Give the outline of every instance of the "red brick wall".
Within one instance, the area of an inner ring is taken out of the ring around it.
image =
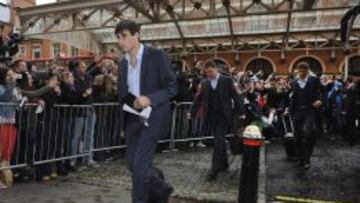
[[[18,56],[26,60],[31,60],[32,58],[32,47],[35,45],[40,45],[41,47],[41,58],[52,58],[52,42],[49,40],[30,40],[23,42],[21,46],[25,46],[25,54],[20,56]],[[34,0],[12,0],[11,3],[14,8],[19,7],[23,8],[26,7],[34,6],[37,2]],[[70,45],[65,44],[61,44],[61,53],[65,53],[66,58],[71,56],[71,52]],[[20,21],[15,11],[12,11],[12,22],[17,26],[15,27],[20,27]],[[89,54],[88,50],[79,49],[79,56],[88,56]]]
[[[294,63],[299,59],[303,57],[311,57],[317,59],[322,66],[324,74],[336,74],[340,73],[340,67],[343,67],[345,57],[342,50],[337,50],[335,53],[335,58],[331,60],[331,49],[327,50],[310,50],[308,51],[304,50],[290,51],[285,53],[285,61],[281,60],[281,51],[263,51],[260,55],[256,52],[239,53],[239,59],[240,63],[238,66],[234,66],[236,58],[236,53],[228,53],[208,54],[197,54],[196,57],[197,60],[205,61],[211,59],[222,59],[227,64],[231,67],[236,67],[241,71],[245,70],[247,64],[252,60],[256,58],[265,58],[276,67],[273,67],[274,71],[280,74],[287,74],[291,69]],[[189,54],[186,58],[187,64],[191,67],[193,67],[194,61],[194,55]],[[353,50],[352,55],[358,54],[357,50]]]
[[[11,0],[11,5],[13,8],[17,8],[18,7],[23,8],[30,7],[35,5],[35,0]],[[19,24],[20,26],[20,21],[15,10],[12,10],[11,13],[11,23],[17,26],[17,28]]]

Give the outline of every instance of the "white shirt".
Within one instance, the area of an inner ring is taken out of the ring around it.
[[[130,54],[126,54],[125,57],[128,62],[128,67],[127,80],[128,90],[129,92],[137,97],[141,96],[140,95],[140,77],[142,60],[144,49],[143,43],[142,45],[141,43],[135,60],[135,64],[133,67],[130,62],[131,60]]]
[[[308,80],[308,76],[303,80],[299,78],[297,81],[297,82],[301,89],[303,89],[305,87]]]
[[[210,79],[210,82],[213,89],[215,90],[217,86],[220,75],[219,72],[214,79]]]

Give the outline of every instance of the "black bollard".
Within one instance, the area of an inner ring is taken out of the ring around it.
[[[238,203],[257,203],[258,185],[259,162],[260,149],[262,144],[262,139],[254,139],[244,138],[243,142],[244,144],[244,150],[239,183],[239,188]]]

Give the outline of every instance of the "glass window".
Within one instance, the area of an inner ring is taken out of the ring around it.
[[[258,58],[253,60],[247,65],[246,70],[246,71],[250,70],[254,73],[259,73],[257,72],[262,71],[266,77],[272,73],[273,73],[273,68],[271,63],[267,60],[263,58]]]
[[[60,55],[61,51],[61,47],[60,43],[54,43],[52,46],[53,53],[53,57],[58,57]]]
[[[25,46],[21,46],[20,49],[20,55],[23,55],[21,56],[25,55],[26,51],[26,50]]]
[[[41,50],[40,46],[34,46],[32,49],[32,58],[35,59],[39,59],[41,56]]]
[[[305,57],[298,59],[295,63],[293,67],[293,71],[294,69],[297,65],[298,64],[301,62],[307,62],[309,64],[310,68],[311,71],[318,76],[321,76],[323,71],[321,63],[316,59],[311,57]]]
[[[72,46],[71,49],[71,56],[74,57],[75,57],[79,55],[79,51],[77,47]]]
[[[349,75],[351,75],[355,72],[359,72],[360,70],[360,65],[359,67],[360,61],[360,56],[356,55],[358,56],[354,56],[349,59],[348,71]],[[342,68],[343,71],[345,71],[345,64]]]

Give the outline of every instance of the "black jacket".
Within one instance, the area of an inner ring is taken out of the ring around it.
[[[221,107],[224,112],[223,113],[228,122],[232,122],[233,118],[234,109],[232,107],[232,100],[235,104],[235,112],[239,113],[243,111],[243,100],[241,96],[237,92],[234,86],[231,78],[226,76],[220,75],[217,86],[219,89],[221,99],[222,97],[221,103]],[[201,87],[200,91],[195,98],[191,110],[192,118],[196,115],[197,110],[203,105],[205,112],[205,119],[207,119],[207,112],[210,107],[209,104],[209,97],[211,85],[210,81],[205,79],[201,83]]]
[[[87,98],[85,98],[84,99],[83,94],[85,91],[84,89],[77,89],[76,87],[72,88],[68,85],[66,84],[62,84],[61,87],[61,94],[62,102],[63,104],[78,105],[85,105],[87,100]],[[70,115],[82,117],[86,117],[87,115],[87,108],[83,107],[73,107],[69,110],[72,111]]]
[[[318,109],[315,109],[312,105],[315,101],[320,100],[321,100],[321,84],[319,78],[315,77],[309,76],[305,87],[304,88],[305,93],[302,95],[300,95],[300,91],[301,91],[300,87],[297,83],[296,79],[292,84],[292,89],[291,104],[290,109],[293,116],[297,116],[298,112],[299,113],[296,107],[300,105],[303,107],[302,112],[314,113],[318,113]]]
[[[347,95],[345,99],[345,103],[344,108],[348,119],[351,119],[360,118],[360,82],[358,82],[358,83],[349,88]]]

